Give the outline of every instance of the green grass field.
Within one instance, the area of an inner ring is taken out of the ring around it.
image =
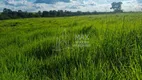
[[[48,18],[34,18],[24,19],[6,20],[0,21],[0,80],[142,80],[142,13],[126,13],[124,14],[118,14],[96,15],[80,16],[70,17]]]

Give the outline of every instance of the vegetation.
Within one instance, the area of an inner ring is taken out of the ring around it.
[[[60,17],[71,16],[86,15],[91,15],[106,14],[110,14],[118,12],[123,12],[120,7],[121,7],[121,5],[117,7],[113,7],[120,4],[115,3],[117,4],[112,5],[112,8],[110,9],[114,9],[114,12],[96,12],[98,11],[90,12],[80,12],[82,11],[73,12],[65,10],[66,11],[60,10],[56,11],[56,10],[45,11],[41,12],[42,11],[34,12],[25,12],[21,10],[16,11],[12,11],[11,9],[4,8],[2,13],[0,15],[0,20],[13,19],[25,18],[29,18],[44,17]]]
[[[113,6],[109,9],[113,9],[115,11],[111,12],[96,12],[98,11],[90,12],[80,12],[82,11],[73,12],[65,10],[66,11],[60,10],[56,11],[56,10],[45,11],[41,12],[42,11],[34,12],[24,12],[21,10],[16,11],[12,11],[11,9],[4,8],[2,13],[0,15],[0,20],[12,19],[23,18],[28,18],[43,17],[59,17],[70,16],[85,15],[90,15],[94,14],[92,15],[97,14],[108,14],[122,12],[124,11],[121,9],[122,2],[113,2],[111,5]]]
[[[96,11],[92,12],[83,12],[79,11],[75,12],[68,11],[64,10],[66,11],[60,10],[56,11],[56,10],[45,11],[41,12],[42,11],[34,12],[24,12],[21,10],[16,11],[12,11],[11,9],[4,8],[2,13],[0,15],[0,20],[11,19],[23,18],[27,18],[42,17],[56,17],[71,16],[82,15],[97,14],[103,14],[106,12],[102,12],[98,13],[100,12],[97,13]]]
[[[142,13],[118,13],[120,14],[97,15],[68,17],[50,18],[37,18],[9,20],[4,20],[0,21],[0,80],[108,80],[141,80],[142,78],[142,35]],[[75,47],[76,41],[81,42]],[[87,47],[85,41],[89,41],[87,43]]]
[[[109,9],[113,9],[115,13],[116,12],[123,12],[123,10],[121,8],[122,2],[113,2],[111,5],[113,6]]]

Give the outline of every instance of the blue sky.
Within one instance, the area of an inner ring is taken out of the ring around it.
[[[50,10],[63,10],[78,11],[78,10],[83,11],[113,11],[110,9],[111,5],[112,2],[116,2],[116,0],[0,0],[0,11],[2,11],[4,7],[5,8],[9,8],[13,10],[20,10],[33,12],[37,11],[41,10],[39,11]],[[123,3],[122,5],[122,9],[125,11],[138,11],[142,10],[142,0],[117,0],[117,2],[121,1]]]

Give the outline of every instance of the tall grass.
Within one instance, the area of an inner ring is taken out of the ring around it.
[[[112,80],[130,80],[141,80],[142,78],[142,18],[142,13],[126,13],[124,14],[115,14],[101,15],[81,16],[77,17],[47,18],[36,18],[26,19],[6,20],[0,21],[0,80],[107,80],[105,79]],[[87,39],[87,46],[84,46],[84,42],[80,42]],[[74,46],[78,38],[79,46]],[[80,35],[81,36],[76,38],[76,35]]]

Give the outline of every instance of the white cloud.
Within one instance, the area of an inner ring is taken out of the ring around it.
[[[42,10],[40,11],[49,10],[64,10],[79,11],[77,10],[83,11],[113,11],[111,10],[110,10],[111,4],[112,2],[116,2],[117,1],[116,0],[71,0],[71,2],[70,3],[58,2],[54,4],[38,3],[28,2],[30,1],[24,0],[19,0],[21,1],[17,0],[19,1],[15,0],[4,0],[6,1],[1,1],[0,4],[0,11],[4,8],[9,8],[13,10],[17,10],[30,11],[37,11]],[[141,8],[141,3],[138,3],[138,0],[117,0],[118,1],[122,1],[123,2],[122,7],[123,10],[126,11],[140,11],[142,7]]]
[[[125,11],[141,11],[142,8],[141,3],[138,3],[137,0],[130,0],[128,1],[123,1],[122,9]]]

